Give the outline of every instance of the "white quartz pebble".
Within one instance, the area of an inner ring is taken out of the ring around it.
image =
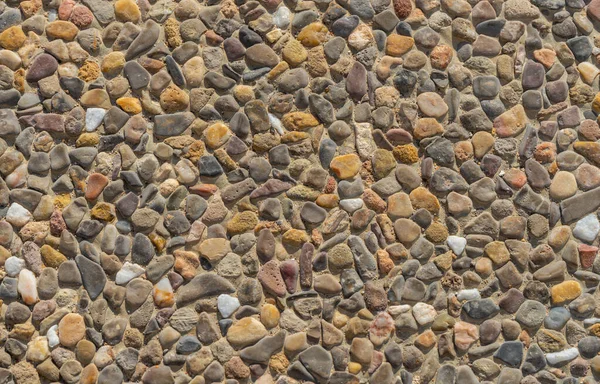
[[[339,204],[341,208],[351,214],[352,213],[361,208],[362,208],[363,204],[363,200],[360,198],[356,198],[352,199],[347,199],[341,200]]]
[[[99,108],[88,108],[86,111],[86,116],[85,121],[86,127],[86,131],[91,132],[95,131],[101,124],[106,113],[105,109]]]
[[[428,304],[420,302],[413,306],[413,315],[416,321],[421,325],[427,324],[433,321],[437,313],[434,307]]]
[[[8,276],[13,277],[17,276],[25,266],[25,260],[22,259],[14,256],[10,256],[5,262],[5,270]]]
[[[49,328],[46,335],[48,339],[48,343],[50,348],[57,347],[60,343],[60,341],[58,335],[58,325],[53,325],[53,326]]]
[[[460,256],[463,252],[466,246],[467,242],[467,240],[463,237],[462,237],[451,235],[452,236],[448,236],[447,241],[446,239],[447,244],[452,251],[458,256]]]
[[[222,317],[227,318],[233,314],[240,306],[239,300],[235,297],[225,294],[220,294],[217,299],[217,305],[218,309],[222,316]]]
[[[547,362],[551,365],[560,365],[572,360],[576,358],[579,354],[578,348],[570,348],[562,351],[551,353],[546,354],[546,358]]]
[[[124,285],[133,279],[140,276],[145,272],[144,268],[138,265],[129,262],[125,262],[122,267],[117,274],[115,278],[115,283],[119,285]]]
[[[573,230],[573,235],[577,238],[583,241],[589,242],[593,242],[596,238],[600,230],[600,223],[596,214],[589,214],[578,221]]]
[[[6,220],[10,223],[16,227],[21,227],[28,223],[33,217],[31,213],[24,207],[17,203],[12,203],[9,208],[6,214]]]
[[[478,289],[465,289],[460,291],[459,291],[457,295],[458,300],[471,300],[480,299],[481,297],[480,293]]]

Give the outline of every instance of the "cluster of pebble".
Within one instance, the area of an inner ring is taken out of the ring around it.
[[[600,94],[598,90],[600,51],[600,0],[180,0],[25,0],[0,2],[0,382],[22,384],[45,382],[116,384],[129,381],[148,384],[273,383],[359,384],[595,383],[600,372],[600,261],[598,249],[600,194]]]

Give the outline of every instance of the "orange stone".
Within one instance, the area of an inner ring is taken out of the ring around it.
[[[354,177],[359,171],[362,165],[359,157],[355,154],[349,154],[337,156],[332,160],[330,164],[330,168],[335,174],[339,179],[348,179]]]
[[[403,55],[411,49],[414,45],[414,39],[411,37],[400,35],[394,34],[387,37],[386,43],[386,54],[391,56],[398,57]]]
[[[85,337],[86,328],[84,320],[82,316],[78,314],[74,313],[69,313],[62,318],[59,323],[58,328],[58,332],[60,343],[64,346],[71,348],[76,346],[77,343]]]
[[[88,178],[85,194],[86,200],[96,200],[102,192],[103,190],[109,182],[108,178],[102,174],[98,173],[92,173]]]

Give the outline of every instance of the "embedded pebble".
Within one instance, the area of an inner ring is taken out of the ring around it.
[[[0,9],[0,302],[4,325],[0,353],[0,381],[20,383],[299,383],[593,383],[600,372],[600,322],[597,311],[600,186],[600,95],[598,84],[600,0],[463,1],[459,0],[240,1],[63,0],[7,2]]]

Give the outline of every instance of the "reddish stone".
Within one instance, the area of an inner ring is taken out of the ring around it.
[[[506,171],[503,177],[504,181],[511,187],[515,189],[519,189],[523,187],[527,182],[527,177],[525,173],[518,169],[514,168]]]
[[[94,173],[89,176],[85,192],[85,196],[88,201],[96,200],[108,183],[109,181],[107,177],[99,173]]]
[[[93,15],[91,11],[85,6],[81,5],[77,5],[72,11],[70,21],[78,27],[80,28],[84,28],[88,26],[92,23],[93,19]]]
[[[281,274],[279,266],[277,260],[272,260],[264,264],[257,275],[258,279],[266,290],[280,297],[285,296],[286,292],[286,286]]]
[[[189,188],[189,192],[199,195],[203,197],[207,198],[213,195],[218,191],[218,187],[216,185],[212,184],[200,184],[190,187]]]
[[[74,8],[76,4],[74,0],[66,0],[62,1],[58,9],[58,18],[61,20],[67,20],[70,18]]]
[[[394,10],[396,14],[400,19],[404,19],[406,18],[411,14],[412,10],[412,5],[410,0],[394,0],[393,2]]]
[[[337,186],[337,184],[334,177],[330,176],[329,176],[323,192],[326,194],[330,194],[334,192]]]
[[[598,251],[598,247],[592,246],[585,244],[578,244],[578,250],[581,262],[582,268],[588,268],[592,267]]]
[[[588,5],[587,9],[587,13],[590,18],[596,21],[600,21],[600,0],[592,0]]]
[[[54,236],[58,237],[61,235],[62,231],[66,229],[66,224],[62,216],[62,213],[58,210],[54,210],[50,218],[50,233]]]
[[[295,260],[291,259],[283,261],[280,265],[280,272],[286,287],[287,291],[291,294],[295,293],[296,289],[299,269],[298,264]]]

